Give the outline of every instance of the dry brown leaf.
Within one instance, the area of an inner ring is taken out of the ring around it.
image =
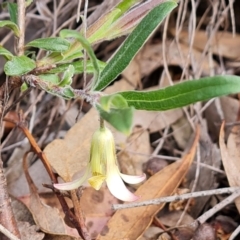
[[[121,167],[122,172],[126,174],[133,175],[141,175],[143,174],[142,167],[143,164],[148,161],[149,157],[151,153],[151,149],[149,135],[148,131],[143,129],[140,127],[135,127],[132,134],[129,136],[126,143],[126,147],[124,147],[124,150],[119,153],[118,156],[119,163]],[[141,154],[136,154],[139,153]]]
[[[218,141],[220,128],[222,121],[222,116],[220,116],[218,107],[217,107],[215,100],[205,111],[205,115],[207,120],[208,128],[210,132],[211,136],[213,140]],[[237,118],[239,106],[239,101],[233,97],[225,96],[218,99],[220,99],[220,111],[222,111],[224,116],[223,117],[226,122],[226,123],[230,123],[234,122]],[[228,136],[230,132],[229,133],[230,128],[229,128],[227,129],[226,130],[226,136]]]
[[[106,187],[102,188],[98,191],[94,189],[91,187],[85,189],[81,198],[81,206],[83,210],[84,208],[85,221],[86,225],[88,228],[89,233],[90,233],[92,238],[95,239],[96,237],[101,231],[113,214],[114,212],[112,209],[112,204],[116,204],[120,201],[116,199],[109,191]]]
[[[14,149],[12,152],[10,159],[8,160],[8,164],[6,170],[5,168],[7,181],[8,183],[8,188],[10,188],[9,185],[13,184],[14,185],[19,179],[22,174],[23,174],[22,164],[23,163],[19,160],[22,159],[26,151],[27,152],[29,150],[30,146],[31,145],[27,142],[23,142],[21,146],[19,147],[14,148]]]
[[[21,240],[27,240],[31,239],[38,240],[42,240],[44,238],[45,234],[43,232],[39,232],[39,228],[35,225],[32,225],[32,226],[27,222],[18,222],[18,228],[20,232],[21,238]]]
[[[164,213],[160,213],[160,216],[159,214],[158,218],[162,224],[169,227],[173,227],[176,226],[176,225],[181,217],[181,216],[183,213],[183,211],[182,210],[176,211],[172,211],[166,210],[168,211],[164,211]],[[186,225],[191,224],[194,220],[194,219],[189,213],[185,213],[181,222],[181,225]]]
[[[123,78],[127,80],[133,86],[134,90],[136,87],[141,85],[141,73],[139,64],[136,59],[135,57],[130,63],[127,68],[123,71],[121,75],[123,76]]]
[[[201,64],[198,66],[193,66],[197,69],[202,69],[205,74],[209,74],[211,69],[210,70],[209,62],[207,57],[202,58],[202,53],[196,49],[191,49],[191,53],[188,45],[183,44],[179,43],[179,48],[175,42],[171,41],[166,41],[166,53],[167,61],[168,65],[185,66],[186,64],[186,59],[188,59],[190,53],[194,60],[194,64]],[[163,60],[163,43],[158,43],[156,44],[147,44],[143,49],[137,56],[137,60],[139,60],[140,67],[142,76],[147,76],[153,71],[157,69],[158,67],[163,66],[164,61]],[[218,64],[213,60],[214,68]],[[181,55],[182,55],[184,62],[181,62]]]
[[[51,190],[45,187],[43,187],[42,183],[49,184],[51,184],[51,182],[50,178],[45,169],[41,161],[35,161],[29,168],[29,174],[31,175],[34,182],[37,187],[39,192],[50,192]],[[9,193],[15,197],[19,197],[30,194],[29,193],[29,190],[25,175],[23,173],[19,178],[15,179],[15,181],[10,183],[8,186],[8,189]],[[22,162],[18,160],[20,159],[17,160],[20,162]],[[12,174],[14,173],[13,171]]]
[[[142,237],[138,240],[148,240],[157,239],[158,235],[164,231],[159,227],[154,226],[150,226],[144,233]]]
[[[148,111],[139,110],[134,113],[134,125],[142,126],[144,129],[148,129],[150,133],[156,132],[161,130],[172,124],[177,121],[177,120],[183,116],[183,111],[180,109],[173,109],[175,110],[170,110],[162,112],[158,112]]]
[[[56,234],[63,235],[61,234],[76,236],[73,234],[78,232],[75,229],[69,228],[65,223],[63,218],[60,213],[60,212],[57,208],[44,204],[39,195],[37,191],[37,189],[32,180],[27,169],[26,162],[26,160],[24,160],[24,170],[27,181],[29,186],[30,192],[30,196],[26,198],[22,198],[18,200],[21,200],[26,205],[32,214],[33,217],[36,224],[43,232],[52,234]]]
[[[234,38],[232,32],[223,31],[219,31],[217,32],[216,32],[212,39],[211,44],[211,49],[214,54],[233,59],[239,58],[240,54],[240,34],[235,34]],[[206,32],[207,31],[199,31],[199,30],[195,32],[194,44],[193,42],[193,44],[194,48],[199,49],[202,51],[206,46],[209,37],[208,36]],[[182,31],[179,36],[180,41],[185,42],[183,43],[188,44],[189,31]]]
[[[93,132],[97,130],[99,121],[98,116],[95,109],[91,109],[83,118],[68,131],[64,139],[57,139],[52,142],[48,144],[44,151],[51,165],[60,176],[66,181],[71,181],[73,176],[78,172],[82,170],[87,164],[89,158],[90,144]]]
[[[223,123],[220,130],[219,142],[222,158],[223,165],[228,179],[229,185],[232,187],[239,187],[240,185],[240,174],[239,176],[240,170],[240,153],[239,149],[240,145],[240,126],[238,125],[234,126],[229,136],[227,141],[227,145],[225,144],[224,139],[224,123]],[[240,197],[236,198],[235,203],[239,213],[240,213]]]
[[[147,111],[141,110],[135,111],[134,116],[133,125],[136,126],[140,126],[145,129],[148,129],[150,133],[156,132],[161,130],[171,125],[177,121],[177,120],[183,116],[183,110],[181,109],[171,109],[173,110],[168,110],[163,112],[155,111]],[[162,79],[161,83],[161,87],[165,87],[169,86],[169,81]],[[153,90],[157,90],[160,88],[157,86],[156,86],[148,88],[144,90],[146,91]]]
[[[219,170],[221,164],[221,160],[220,151],[217,145],[213,143],[208,133],[208,129],[205,121],[203,119],[201,126],[201,131],[199,143],[199,147],[200,159],[201,163],[214,167]],[[208,168],[199,165],[199,171],[200,171],[197,184],[195,188],[195,192],[201,191],[208,190],[216,188],[216,176],[215,172]],[[190,207],[189,212],[193,218],[197,218],[202,211],[205,206],[207,202],[209,202],[210,197],[207,196],[203,197],[194,199],[194,204]],[[193,164],[190,169],[187,175],[186,174],[186,179],[183,185],[187,188],[191,189],[193,185],[196,178],[197,165]]]
[[[118,210],[110,220],[101,233],[97,238],[97,240],[116,240],[123,239],[134,240],[138,239],[149,226],[152,221],[152,219],[155,215],[165,204],[161,204],[159,205],[152,205],[129,209]],[[197,145],[199,137],[199,131],[198,129],[195,139],[191,148],[189,152],[183,157],[181,161],[178,161],[166,167],[161,171],[157,173],[146,181],[136,192],[136,195],[141,196],[141,201],[157,198],[164,196],[168,196],[172,194],[176,189],[183,179],[187,172],[194,158]]]
[[[173,134],[174,138],[178,145],[181,149],[185,149],[186,146],[189,141],[189,137],[190,138],[192,133],[192,129],[190,124],[185,115],[184,115],[175,122],[172,125],[171,123],[171,127],[173,130]]]
[[[70,228],[65,224],[64,219],[60,216],[60,212],[57,208],[53,208],[43,203],[38,194],[36,193],[32,193],[30,194],[32,195],[19,198],[28,208],[32,214],[33,217],[36,224],[43,232],[53,234],[58,234],[78,236],[74,234],[78,232],[72,232]]]
[[[84,208],[85,223],[88,229],[88,231],[92,238],[94,239],[98,233],[102,232],[101,231],[113,214],[114,212],[112,208],[112,204],[118,204],[120,201],[113,196],[109,191],[107,187],[103,187],[98,191],[90,187],[85,187],[81,199],[81,206],[83,210]],[[42,202],[50,207],[59,209],[60,215],[64,219],[65,215],[58,200],[53,192],[48,193],[44,193],[40,195]],[[72,236],[78,236],[76,229],[66,226],[67,230],[67,234],[70,235],[68,239]],[[72,202],[69,198],[65,198],[69,207],[69,208],[73,208]],[[52,234],[49,238],[58,239],[56,235],[56,238],[54,238]],[[25,202],[28,201],[28,196],[25,197]],[[65,219],[70,226],[72,226],[70,222]]]

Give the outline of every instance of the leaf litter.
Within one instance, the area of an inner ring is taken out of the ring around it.
[[[152,186],[151,191],[159,191],[159,194],[171,195],[178,186],[190,188],[197,182],[195,191],[212,189],[222,186],[238,186],[238,171],[239,166],[238,145],[238,125],[234,126],[239,108],[239,103],[236,96],[220,97],[220,103],[213,101],[167,112],[135,112],[134,129],[140,129],[144,133],[134,140],[126,137],[114,131],[119,153],[124,149],[126,155],[121,167],[128,173],[135,170],[139,172],[143,171],[141,164],[148,164],[153,158],[154,149],[157,141],[162,141],[162,145],[154,158],[165,161],[163,169],[152,176],[141,186],[136,190],[143,192],[141,200],[153,198],[147,186],[155,179],[164,179]],[[206,7],[208,2],[204,0],[199,4],[197,14],[190,2],[187,10],[185,1],[179,2],[178,15],[183,17],[180,22],[172,15],[166,42],[158,37],[163,33],[162,27],[152,37],[124,72],[121,78],[105,91],[109,91],[154,88],[165,85],[165,79],[168,84],[196,77],[228,72],[235,74],[239,73],[238,55],[240,20],[235,16],[235,23],[231,22],[231,15],[229,6],[224,4],[215,2],[210,8],[218,9],[218,14],[212,14]],[[30,127],[51,161],[53,167],[65,181],[73,179],[87,165],[91,135],[98,125],[97,115],[93,110],[87,111],[89,105],[85,102],[83,106],[84,115],[74,127],[72,125],[76,116],[76,105],[80,107],[80,102],[68,103],[56,98],[33,90],[28,98],[26,98],[21,106],[27,113],[25,117],[31,122]],[[111,208],[111,204],[118,203],[103,188],[105,201],[95,204],[101,197],[97,195],[92,199],[93,191],[87,188],[83,192],[82,200],[86,217],[86,222],[94,239],[100,231],[105,236],[99,235],[97,239],[113,239],[111,234],[125,234],[121,227],[126,227],[126,235],[130,239],[136,240],[144,233],[145,240],[156,239],[163,239],[160,234],[163,230],[153,219],[155,215],[165,226],[170,228],[176,226],[176,221],[171,222],[174,213],[180,218],[184,211],[183,223],[187,216],[197,218],[201,214],[221,202],[225,198],[215,196],[205,199],[196,199],[185,212],[185,204],[181,210],[169,210],[167,206],[145,206],[146,218],[137,217],[136,213],[145,207],[127,210],[132,214],[121,217],[118,211],[114,214]],[[44,200],[43,194],[51,194],[49,189],[43,190],[42,183],[49,183],[49,179],[41,174],[44,170],[38,166],[31,168],[38,162],[36,158],[32,157],[30,163],[29,173],[33,178],[40,192],[47,191],[41,194],[36,191],[30,195],[23,182],[24,177],[20,163],[25,150],[24,144],[12,145],[21,134],[14,129],[3,141],[3,160],[5,161],[11,184],[9,190],[30,208],[30,201],[33,205],[31,212],[35,219],[35,224],[31,222],[30,227],[26,222],[22,225],[36,238],[43,238],[41,234],[37,236],[39,227],[43,230],[43,223],[51,211],[55,211],[55,219],[61,219],[61,230],[63,234],[72,235],[64,230],[68,227],[64,221],[60,206],[55,203],[53,193],[49,198],[54,204]],[[38,15],[38,21],[32,18],[28,23],[26,43],[37,37],[44,37],[43,33],[51,33],[53,28],[51,21],[52,13],[56,15],[56,9],[50,7],[51,1],[47,4],[38,3],[31,10],[33,14]],[[220,210],[218,215],[210,220],[210,233],[213,228],[220,239],[228,239],[240,221],[238,213],[234,205],[230,204],[227,208]],[[202,123],[206,118],[208,122],[201,125],[200,150],[201,164],[197,165],[195,158],[191,168],[187,164],[180,168],[180,161],[173,163],[177,159],[184,159],[189,141],[190,132],[194,130],[193,119],[197,119]],[[77,29],[75,22],[76,2],[70,4],[65,1],[61,1],[58,14],[54,35],[57,35],[56,27],[61,27],[70,18],[69,26]],[[218,154],[219,150],[218,141],[222,118],[225,119],[227,146],[225,142],[223,127],[221,128],[220,145],[223,166],[219,170]],[[98,45],[97,50],[106,60],[111,53],[111,48],[106,48],[106,43]],[[46,235],[44,239],[65,239],[66,235],[61,237],[57,227],[50,230],[53,235]],[[205,226],[197,230],[193,239],[198,240]],[[189,30],[194,22],[193,16],[197,17],[198,26],[193,31]],[[90,18],[96,14],[101,15],[104,7],[98,7]],[[76,88],[82,86],[81,77],[74,83]],[[239,2],[235,1],[235,13],[238,17]],[[44,216],[41,220],[35,218],[39,213],[39,208]],[[57,139],[61,131],[66,133],[64,139]],[[179,177],[175,187],[172,180],[177,174]],[[195,180],[196,172],[200,167],[200,174],[197,181]],[[11,157],[16,160],[8,166],[7,161]],[[237,35],[232,33],[231,26],[236,29]],[[99,1],[93,1],[92,5],[99,6]],[[55,140],[48,144],[50,135]],[[4,35],[0,33],[3,37],[3,44],[7,41]],[[180,177],[179,168],[185,173]],[[13,44],[9,41],[9,49],[13,48]],[[35,178],[37,172],[39,176],[39,182]],[[152,235],[145,235],[151,229]],[[183,235],[178,235],[178,239],[183,239]],[[125,223],[120,227],[118,221]],[[239,204],[237,199],[236,206],[239,210]],[[103,1],[103,5],[108,5],[107,1]],[[117,47],[113,40],[113,49]],[[161,217],[165,212],[165,221]],[[184,8],[188,14],[183,15]],[[186,130],[183,126],[188,125]],[[103,212],[98,211],[102,208]]]

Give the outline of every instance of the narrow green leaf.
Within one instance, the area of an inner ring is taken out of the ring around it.
[[[93,83],[98,80],[99,76],[99,68],[97,59],[93,50],[90,44],[87,39],[84,38],[79,32],[72,30],[65,29],[60,32],[60,36],[64,38],[70,38],[68,37],[76,38],[81,44],[84,49],[85,49],[89,56],[92,62],[94,69],[94,79]]]
[[[42,80],[47,83],[51,83],[47,85],[58,85],[60,81],[59,76],[55,74],[41,74],[37,76]]]
[[[63,62],[70,62],[76,59],[84,58],[82,57],[84,56],[82,50],[84,49],[80,48],[78,49],[74,52],[71,54],[70,55],[68,51],[67,51],[61,54],[63,57]]]
[[[69,65],[65,72],[64,73],[62,77],[62,79],[60,83],[59,82],[59,86],[64,87],[68,85],[71,85],[72,83],[72,78],[74,74],[74,70],[75,70],[73,65]]]
[[[17,25],[13,22],[8,20],[3,20],[5,21],[0,21],[0,28],[2,27],[6,27],[10,29],[14,32],[15,36],[19,37],[19,29]]]
[[[51,52],[50,54],[43,58],[37,61],[37,66],[40,67],[45,65],[49,65],[58,63],[64,60],[62,59],[64,58],[62,53],[56,52]]]
[[[10,15],[10,20],[16,24],[17,26],[17,15],[18,17],[17,5],[16,3],[12,3],[8,2],[7,4],[8,8],[8,11]]]
[[[122,0],[118,5],[114,6],[112,10],[104,15],[100,18],[92,25],[89,28],[87,32],[87,37],[89,42],[91,43],[95,43],[108,39],[112,39],[111,34],[111,30],[109,34],[107,34],[112,25],[116,21],[123,15],[132,7],[137,3],[143,1],[141,0]]]
[[[110,109],[109,112],[103,110],[99,104],[97,107],[97,109],[101,117],[108,122],[115,128],[119,131],[125,134],[125,135],[129,135],[131,133],[131,129],[132,125],[134,108],[133,107],[123,108],[119,109],[113,108]]]
[[[25,56],[14,56],[11,61],[6,62],[5,67],[4,65],[4,70],[6,74],[6,75],[11,76],[17,76],[22,75],[29,72],[35,68],[36,66],[35,62],[31,59]]]
[[[74,75],[75,74],[83,73],[84,69],[84,64],[82,60],[80,61],[73,62],[70,64],[74,66],[75,73],[74,71]],[[69,63],[65,64],[61,64],[59,65],[55,68],[50,70],[49,73],[58,73],[66,71],[69,65]],[[94,72],[94,68],[92,62],[88,60],[86,63],[86,72],[88,73],[92,73]],[[99,60],[98,61],[98,65],[100,70],[103,70],[106,65],[106,63]]]
[[[57,52],[62,52],[68,50],[69,46],[70,48],[70,43],[66,40],[62,38],[58,37],[53,37],[55,38],[44,38],[36,39],[30,42],[25,46],[27,47],[31,47],[40,48],[48,51]]]
[[[137,5],[132,9],[122,16],[121,16],[115,21],[114,22],[105,34],[109,40],[123,35],[129,34],[141,21],[149,12],[157,6],[163,3],[169,1],[167,0],[149,0],[151,1],[146,1]]]
[[[62,97],[68,100],[74,98],[74,96],[75,96],[71,87],[69,86],[68,86],[64,88],[63,92],[63,96]]]
[[[139,24],[128,37],[125,41],[121,46],[117,52],[110,60],[105,69],[101,72],[99,80],[95,85],[93,90],[97,91],[101,90],[107,86],[125,69],[136,54],[141,48],[146,41],[152,33],[165,17],[177,6],[176,1],[168,1],[163,3],[156,7],[147,14]]]
[[[88,41],[91,43],[95,43],[100,41],[103,40],[106,35],[107,30],[108,30],[116,17],[121,11],[120,9],[113,9],[108,13],[104,15],[99,19],[98,18],[97,22],[92,25],[87,31]]]
[[[183,82],[178,84],[154,91],[137,91],[119,92],[126,100],[129,106],[133,106],[137,109],[156,111],[162,111],[185,106],[194,103],[225,95],[239,93],[240,91],[240,76],[215,76],[213,77],[208,77],[202,78],[198,80],[191,80]]]
[[[119,14],[117,16],[116,14],[115,20],[117,19],[125,13],[132,7],[139,2],[141,2],[141,0],[124,0],[122,1],[115,7],[121,10]]]
[[[9,51],[0,45],[0,55],[3,55],[7,60],[11,60],[13,56],[13,54]]]

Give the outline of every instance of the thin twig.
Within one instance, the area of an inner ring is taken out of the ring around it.
[[[236,0],[230,0],[229,3],[230,9],[230,13],[232,25],[232,32],[234,38],[236,35],[236,24],[235,20],[234,7],[234,1]]]
[[[240,232],[240,224],[233,232],[230,237],[229,240],[233,240],[237,237]]]
[[[81,13],[81,10],[82,0],[79,0],[77,10],[77,15],[76,22],[79,22]]]
[[[80,200],[77,196],[77,190],[74,190],[70,191],[72,203],[73,203],[74,211],[75,214],[78,219],[79,222],[83,233],[84,237],[85,240],[91,240],[91,237],[89,233],[85,224],[84,215],[81,205]]]
[[[9,231],[8,232],[8,228],[7,230],[4,226],[0,224],[0,232],[2,233],[11,240],[21,240],[19,238],[14,235]]]
[[[156,199],[149,200],[136,203],[124,204],[116,204],[111,207],[115,210],[116,210],[129,208],[147,206],[150,205],[157,205],[161,203],[165,203],[169,202],[186,200],[187,199],[192,198],[209,196],[213,195],[228,194],[234,193],[238,191],[240,192],[240,188],[238,187],[232,187],[228,188],[225,188],[210,190],[184,194],[175,196],[164,197]]]
[[[212,208],[206,212],[201,216],[197,219],[195,220],[197,221],[201,224],[205,222],[216,213],[232,202],[238,197],[240,196],[240,187],[236,188],[235,189],[229,197],[226,198]],[[230,189],[234,189],[235,188],[228,188]]]

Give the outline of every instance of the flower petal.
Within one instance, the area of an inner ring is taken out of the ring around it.
[[[106,178],[107,185],[111,193],[117,198],[123,201],[135,201],[139,199],[139,197],[138,197],[129,191],[123,182],[117,170],[118,170],[117,168],[116,170],[112,170],[112,171],[108,173],[107,180]]]
[[[120,175],[124,182],[131,184],[137,184],[145,180],[146,179],[146,175],[144,174],[143,174],[139,176],[128,175],[120,173]]]
[[[80,178],[81,179],[77,179],[73,181],[64,183],[57,184],[53,184],[54,188],[61,190],[71,190],[76,189],[81,186],[86,179]]]
[[[102,175],[96,175],[98,176],[94,176],[88,179],[89,184],[96,190],[99,190],[101,187],[106,178],[106,176]]]
[[[54,184],[53,185],[56,189],[63,190],[72,190],[76,189],[82,185],[86,180],[88,176],[90,171],[90,167],[88,166],[86,170],[86,171],[82,177],[73,181],[64,183]]]

